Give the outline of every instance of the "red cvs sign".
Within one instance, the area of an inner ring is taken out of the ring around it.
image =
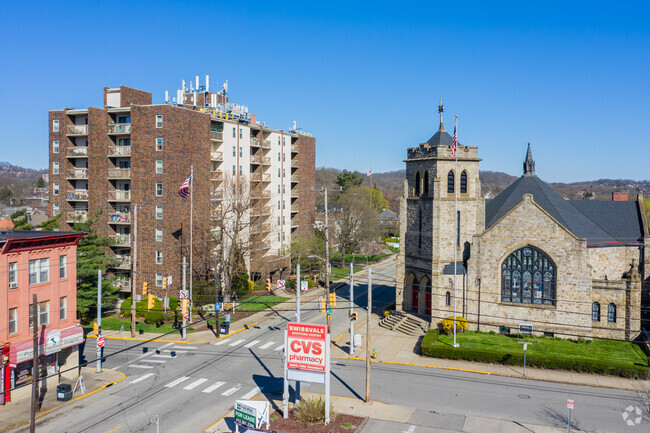
[[[287,332],[286,358],[287,368],[294,369],[322,372],[326,372],[326,344],[327,326],[305,323],[289,322]]]

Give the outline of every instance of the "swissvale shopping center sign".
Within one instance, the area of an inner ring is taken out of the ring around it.
[[[326,343],[327,329],[326,325],[316,325],[312,324],[289,322],[287,330],[287,342],[286,346],[287,366],[290,369],[294,369],[321,372],[326,372],[326,352],[328,348]]]

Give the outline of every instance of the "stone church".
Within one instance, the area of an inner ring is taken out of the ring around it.
[[[467,319],[469,330],[518,332],[532,329],[534,334],[565,337],[600,337],[631,340],[641,331],[642,287],[649,287],[650,277],[650,242],[642,195],[634,201],[566,200],[535,174],[535,164],[529,144],[523,166],[523,175],[494,199],[485,199],[480,190],[478,147],[458,144],[456,156],[452,156],[452,136],[444,130],[440,105],[440,128],[427,142],[407,151],[404,194],[400,201],[400,252],[397,269],[397,308],[426,317],[433,326],[454,313]]]

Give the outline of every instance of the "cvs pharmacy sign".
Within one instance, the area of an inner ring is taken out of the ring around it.
[[[287,368],[294,369],[322,372],[326,372],[326,352],[328,348],[326,343],[327,325],[317,325],[306,323],[289,322],[287,330],[286,358]]]

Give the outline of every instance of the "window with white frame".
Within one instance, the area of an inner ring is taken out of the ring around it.
[[[239,167],[239,174],[241,175],[243,172],[243,168],[241,164]]]
[[[53,216],[57,216],[60,212],[60,208],[58,204],[53,204],[52,209]]]
[[[59,162],[53,162],[53,168],[52,166],[53,174],[59,174],[59,166],[60,168]]]
[[[156,251],[156,264],[163,264],[163,252],[161,251]]]
[[[156,242],[162,242],[163,240],[163,230],[158,228],[157,227],[155,234],[156,232]]]
[[[233,146],[232,155],[234,157],[236,157],[236,146]]]
[[[283,162],[286,161],[286,155],[284,152],[282,155],[282,160]]]
[[[156,219],[162,219],[163,217],[163,207],[161,206],[156,206],[155,215],[156,215]]]
[[[9,325],[8,334],[11,335],[17,333],[17,327],[18,321],[17,308],[11,308],[13,309],[9,309]]]
[[[17,288],[17,262],[12,262],[14,263],[9,263],[8,268],[8,273],[9,289],[13,289]]]
[[[156,128],[163,128],[163,116],[161,115],[156,115]]]
[[[29,261],[29,285],[34,285],[49,282],[49,258],[43,258],[41,259],[35,259]]]
[[[278,177],[281,177],[281,170],[282,169],[278,168]]]
[[[161,160],[156,160],[156,173],[158,174],[162,174],[163,172],[163,161]]]
[[[278,161],[281,161],[281,152],[278,152]]]
[[[243,147],[240,146],[239,149],[239,157],[242,158],[243,156]]]
[[[58,154],[59,152],[59,141],[53,141],[52,145],[53,153]]]
[[[239,138],[242,139],[243,139],[243,130],[241,127],[239,130]]]
[[[285,144],[285,137],[282,137],[282,143],[284,147]]]
[[[281,202],[279,199],[277,202],[277,209],[280,210],[281,206]]]
[[[161,183],[156,183],[156,196],[161,197],[163,194],[163,184]]]
[[[157,137],[156,140],[155,145],[156,143],[156,151],[162,151],[163,149],[163,138],[161,137]]]
[[[281,192],[279,183],[278,185],[278,193],[280,193]]]
[[[53,125],[52,123],[53,128],[53,132],[59,132],[59,120],[53,120]]]
[[[236,167],[234,164],[232,167],[232,175],[235,175],[236,173]]]
[[[59,320],[63,321],[67,319],[67,297],[61,297],[60,299],[59,314]]]
[[[60,279],[66,279],[67,277],[67,256],[65,255],[61,255],[59,261]]]
[[[59,183],[53,183],[53,195],[59,195]]]
[[[235,138],[236,138],[236,129],[234,126],[232,129],[232,137]]]
[[[283,209],[287,208],[285,207],[286,203],[284,200],[282,203],[282,209]]]
[[[37,308],[38,320],[37,327],[49,325],[49,312],[50,310],[49,301],[46,301],[37,303]],[[34,319],[33,312],[34,314],[33,304],[30,304],[29,309],[29,326],[32,330],[34,326]]]
[[[286,171],[283,167],[282,172],[282,176],[285,177],[286,177]]]
[[[163,275],[160,273],[156,273],[156,280],[155,285],[158,287],[162,287],[163,283]]]
[[[285,186],[286,185],[282,184],[282,193],[285,193]]]

